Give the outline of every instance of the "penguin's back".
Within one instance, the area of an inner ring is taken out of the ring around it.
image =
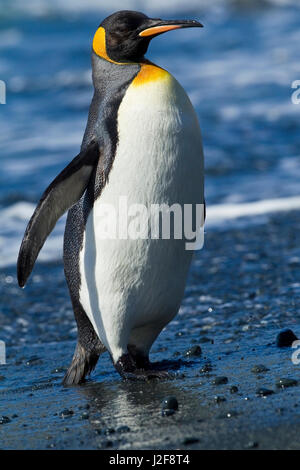
[[[200,204],[204,202],[203,189],[203,158],[201,136],[197,116],[187,95],[178,82],[166,71],[151,64],[143,64],[140,71],[128,87],[120,104],[117,115],[118,142],[109,177],[100,197],[96,199],[87,219],[79,261],[81,282],[80,291],[80,300],[102,342],[110,349],[106,340],[111,322],[118,323],[126,336],[131,329],[150,323],[166,323],[176,315],[183,295],[186,278],[193,252],[185,250],[185,240],[160,240],[150,238],[146,226],[144,238],[134,239],[124,237],[124,231],[120,235],[119,227],[127,226],[131,235],[136,229],[141,233],[140,221],[134,216],[140,204],[148,208],[153,204],[181,204]],[[112,214],[116,214],[117,229],[106,216],[107,210]],[[108,224],[115,239],[106,239]]]

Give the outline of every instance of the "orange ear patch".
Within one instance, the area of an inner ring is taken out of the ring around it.
[[[94,36],[93,43],[93,49],[96,54],[105,59],[109,61],[111,61],[107,54],[106,48],[105,31],[103,27],[99,27]]]
[[[106,48],[106,43],[105,30],[103,27],[99,27],[94,36],[93,43],[93,49],[96,54],[102,58],[112,63],[120,65],[123,65],[123,63],[119,63],[115,61],[114,61],[108,56]]]
[[[141,69],[140,71],[135,78],[132,83],[133,86],[138,86],[143,85],[149,82],[168,79],[170,75],[167,71],[153,64],[149,63],[142,63],[141,65]]]

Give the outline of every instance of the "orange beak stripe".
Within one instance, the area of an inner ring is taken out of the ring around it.
[[[152,36],[158,34],[159,34],[172,30],[178,29],[182,27],[181,25],[165,25],[163,26],[159,26],[151,27],[146,29],[140,33],[139,32],[139,36],[143,37]]]

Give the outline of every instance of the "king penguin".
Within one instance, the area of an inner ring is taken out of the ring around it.
[[[116,208],[119,223],[126,216],[118,210],[120,198],[126,198],[127,205],[178,204],[182,207],[186,204],[200,205],[203,211],[201,223],[196,229],[202,230],[205,216],[203,150],[200,130],[196,113],[185,91],[170,73],[144,58],[151,39],[165,32],[177,29],[203,26],[195,20],[173,20],[151,19],[142,13],[131,11],[119,11],[106,18],[95,32],[92,48],[92,72],[94,91],[80,153],[71,162],[53,181],[43,194],[26,229],[18,257],[17,272],[20,287],[24,287],[44,242],[61,216],[68,210],[64,241],[64,269],[78,330],[78,340],[72,361],[63,381],[64,385],[81,384],[95,367],[99,357],[104,351],[108,351],[117,371],[125,379],[165,378],[169,372],[159,370],[149,360],[150,348],[161,331],[176,315],[181,304],[193,251],[187,250],[184,239],[166,239],[146,237],[129,237],[118,236],[110,239],[100,236],[103,222],[103,207]]]

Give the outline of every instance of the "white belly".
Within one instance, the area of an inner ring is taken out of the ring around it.
[[[108,204],[114,208],[117,215],[118,227],[126,223],[124,211],[119,211],[120,197],[126,200],[128,209],[132,204],[143,204],[148,207],[152,204],[194,204],[203,202],[203,161],[201,137],[196,115],[187,95],[175,79],[168,75],[167,79],[148,83],[138,87],[129,86],[118,112],[119,142],[108,182],[88,218],[80,259],[81,284],[80,300],[100,339],[116,360],[126,349],[132,331],[147,326],[153,331],[153,340],[163,326],[177,314],[183,294],[192,252],[185,249],[185,240],[120,239],[118,229],[116,239],[104,239],[99,235],[103,228],[103,208]]]

